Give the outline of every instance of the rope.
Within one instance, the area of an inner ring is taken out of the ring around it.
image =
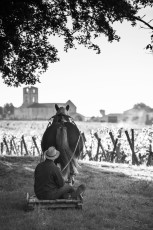
[[[71,157],[69,161],[65,167],[63,168],[62,172],[65,170],[72,160],[75,154],[79,141],[81,136],[81,131],[76,145],[76,146],[72,156]]]

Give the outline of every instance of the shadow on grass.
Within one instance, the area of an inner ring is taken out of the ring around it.
[[[90,162],[80,162],[79,174],[76,177],[76,187],[81,183],[85,183],[87,188],[84,198],[83,210],[58,210],[42,211],[38,209],[31,212],[25,212],[26,198],[26,191],[33,195],[33,172],[26,169],[26,165],[30,165],[34,168],[37,162],[28,160],[25,163],[20,160],[20,167],[16,167],[4,177],[0,177],[0,230],[6,230],[43,229],[47,230],[56,229],[64,229],[71,230],[80,229],[84,230],[88,229],[95,230],[103,229],[132,230],[137,229],[152,230],[153,222],[152,217],[153,213],[152,209],[153,203],[153,184],[151,180],[152,174],[151,169],[146,169],[140,170],[140,168],[134,167],[128,167],[124,165],[110,164]],[[19,162],[13,162],[16,164]]]

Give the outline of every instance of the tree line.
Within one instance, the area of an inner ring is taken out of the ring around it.
[[[14,108],[15,108],[13,104],[11,103],[5,103],[3,107],[1,105],[0,108],[0,114],[1,118],[2,118],[6,119],[4,118],[9,117],[14,114]],[[152,112],[153,110],[153,108],[152,108],[144,103],[140,102],[142,103],[138,103],[133,106],[133,109],[140,110],[144,110],[148,112]],[[90,119],[90,121],[100,121],[101,119],[101,117],[97,117],[93,116]],[[102,111],[104,110],[99,110]]]

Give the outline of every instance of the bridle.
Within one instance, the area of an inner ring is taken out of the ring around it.
[[[65,122],[69,122],[74,124],[75,125],[76,125],[72,117],[68,115],[61,113],[57,113],[59,114],[56,114],[50,118],[48,124],[47,128],[54,122],[60,123],[63,124]],[[64,117],[64,119],[59,122],[59,121],[61,117]]]

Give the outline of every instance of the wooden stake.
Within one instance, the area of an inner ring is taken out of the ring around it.
[[[95,132],[94,135],[98,142],[98,146],[99,146],[98,148],[97,146],[97,150],[99,155],[99,147],[100,147],[101,147],[102,151],[103,154],[101,155],[104,156],[105,160],[106,158],[106,154],[103,146],[101,142],[101,137],[100,139],[97,133],[98,132]],[[97,155],[97,154],[96,153],[96,155]]]
[[[18,156],[18,153],[16,145],[14,138],[15,137],[12,137],[12,141],[14,149],[14,151]]]
[[[24,135],[22,135],[22,139],[23,143],[26,153],[27,156],[28,154],[28,152],[26,144],[24,137]]]
[[[12,153],[13,149],[12,140],[10,140],[10,156]]]
[[[36,142],[36,139],[33,135],[32,139],[35,146],[37,150],[38,154],[39,156],[40,154],[40,152]]]
[[[6,147],[6,150],[7,154],[11,154],[10,153],[9,149],[8,144],[5,137],[4,136],[3,141]]]
[[[3,156],[3,142],[1,142],[1,153]]]
[[[115,145],[115,139],[112,133],[113,132],[109,132],[109,134],[111,138],[113,145]]]
[[[118,141],[118,137],[115,141],[115,139],[112,133],[113,132],[109,132],[109,134],[111,138],[113,145],[114,145],[111,157],[111,162],[113,162],[116,154],[116,149]]]
[[[131,149],[132,155],[132,165],[136,165],[134,164],[139,165],[139,163],[136,155],[134,149],[134,130],[132,129],[131,128],[132,138],[131,140],[129,136],[127,129],[125,132],[126,135]]]
[[[21,157],[23,154],[23,143],[22,138],[20,143],[21,147]]]
[[[146,165],[149,166],[151,165],[151,161],[153,156],[152,148],[152,144],[150,144],[149,147],[149,153],[148,160]]]

